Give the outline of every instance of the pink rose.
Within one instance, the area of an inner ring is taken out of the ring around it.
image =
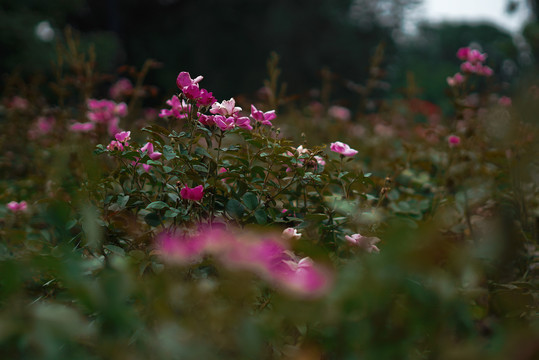
[[[199,185],[193,188],[190,188],[186,186],[180,190],[180,196],[185,199],[195,201],[199,201],[202,199],[204,191],[203,185]]]
[[[344,143],[337,141],[338,142],[331,143],[330,147],[331,151],[341,154],[341,155],[350,157],[355,155],[359,152],[358,151],[353,149],[348,145]]]

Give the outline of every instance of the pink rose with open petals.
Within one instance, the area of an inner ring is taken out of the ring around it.
[[[212,114],[216,114],[224,116],[235,116],[238,112],[242,110],[241,107],[239,107],[235,106],[235,100],[236,99],[232,98],[229,100],[225,100],[220,103],[218,102],[213,103],[211,108],[210,111]]]
[[[251,117],[255,120],[259,122],[264,125],[271,126],[273,124],[270,122],[276,118],[275,110],[267,111],[268,112],[263,112],[259,110],[253,105],[251,105]]]
[[[199,201],[203,198],[204,190],[203,185],[199,185],[193,188],[190,188],[186,186],[180,190],[180,196],[185,199],[195,201]]]
[[[338,142],[331,143],[330,148],[331,150],[344,156],[350,157],[355,155],[359,152],[357,150],[350,148],[350,146],[344,143],[337,141]]]

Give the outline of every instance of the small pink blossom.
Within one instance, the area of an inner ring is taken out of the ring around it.
[[[70,125],[69,129],[74,132],[88,132],[94,129],[95,128],[95,124],[91,122],[81,123],[77,122]]]
[[[247,117],[237,117],[235,121],[235,125],[246,130],[253,130],[253,128],[250,124],[250,119]]]
[[[200,92],[199,97],[197,101],[197,106],[200,107],[204,107],[213,105],[216,101],[216,98],[213,96],[212,92],[210,92],[205,89],[201,89]]]
[[[351,157],[357,154],[358,152],[359,151],[353,149],[348,145],[344,143],[337,141],[338,142],[331,143],[330,147],[331,151],[338,153],[344,156]]]
[[[114,99],[117,99],[130,94],[133,90],[133,85],[130,80],[126,78],[122,78],[112,85],[109,91],[109,95]]]
[[[182,90],[188,86],[197,84],[204,78],[201,76],[199,76],[194,79],[191,79],[190,74],[187,72],[180,72],[177,78],[176,85],[177,83],[178,88]]]
[[[198,99],[200,96],[201,92],[199,87],[198,84],[192,84],[183,88],[183,93],[187,99]]]
[[[498,99],[498,104],[502,106],[508,107],[512,105],[512,100],[511,98],[506,96],[503,96]]]
[[[190,188],[186,186],[180,190],[180,196],[185,199],[195,201],[200,201],[203,197],[204,192],[204,188],[203,185],[199,185],[193,188]]]
[[[199,112],[199,116],[198,121],[202,124],[208,126],[216,125],[215,124],[214,117],[213,115],[209,115],[201,114]]]
[[[332,106],[328,109],[328,114],[332,117],[338,120],[345,121],[349,121],[351,118],[351,114],[350,110],[344,107],[336,105]]]
[[[162,155],[162,153],[154,151],[154,147],[152,143],[151,142],[147,142],[140,150],[142,153],[147,152],[147,155],[153,160],[158,160]]]
[[[161,109],[161,110],[158,116],[162,118],[170,116],[176,117],[178,119],[182,119],[187,118],[191,108],[184,100],[180,101],[177,95],[173,95],[172,98],[166,101],[166,104],[172,108],[170,109]]]
[[[116,140],[112,140],[108,146],[107,144],[107,149],[110,151],[116,151],[114,150],[123,151],[124,149],[124,144],[121,142]]]
[[[367,237],[363,236],[358,233],[350,236],[346,235],[345,238],[347,241],[353,245],[357,246],[361,248],[369,253],[376,252],[376,253],[380,251],[380,249],[374,244],[379,243],[380,239],[376,237]]]
[[[30,102],[26,99],[18,96],[14,96],[9,103],[9,105],[8,106],[13,109],[24,110],[28,108],[30,104]]]
[[[25,212],[27,209],[27,203],[28,202],[24,201],[19,202],[13,201],[10,202],[6,204],[7,209],[8,209],[14,213],[21,212]]]
[[[455,147],[459,145],[460,145],[461,141],[460,137],[455,135],[450,135],[448,138],[448,143],[450,147]]]
[[[452,87],[457,86],[463,83],[465,79],[463,75],[461,73],[457,73],[452,77],[447,77],[447,81],[448,85]]]
[[[238,112],[242,110],[241,107],[236,107],[235,104],[235,100],[236,99],[232,98],[229,100],[225,100],[220,103],[218,102],[213,103],[211,108],[210,111],[212,114],[218,114],[220,115],[229,117],[230,116],[235,116]]]
[[[214,115],[213,119],[216,125],[223,131],[225,131],[233,129],[236,125],[235,118],[233,117],[228,117],[220,115]]]
[[[285,240],[289,241],[294,240],[298,240],[301,238],[302,234],[297,232],[297,229],[293,228],[285,228],[287,229],[283,230],[281,237]]]
[[[253,105],[251,105],[251,117],[255,120],[259,122],[264,125],[271,126],[273,126],[272,125],[271,121],[275,119],[276,115],[275,110],[267,111],[268,112],[263,112],[259,110]]]
[[[120,142],[125,143],[129,140],[131,139],[130,136],[131,132],[129,131],[123,131],[121,132],[120,132],[115,135],[115,139]],[[126,145],[128,145],[127,143]]]

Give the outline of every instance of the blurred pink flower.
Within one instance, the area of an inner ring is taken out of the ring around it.
[[[332,117],[339,120],[344,121],[349,121],[351,118],[351,114],[350,110],[344,107],[335,105],[331,106],[328,110],[328,114]]]
[[[28,108],[30,104],[28,100],[24,98],[18,96],[14,96],[11,100],[8,105],[8,107],[13,109],[24,110]]]
[[[350,157],[355,155],[359,152],[358,151],[353,149],[348,145],[344,143],[337,141],[338,142],[331,143],[330,147],[331,151],[338,153],[344,156]]]
[[[498,99],[498,103],[499,105],[508,107],[512,105],[512,100],[511,98],[506,96],[503,96]]]
[[[18,202],[14,201],[12,201],[6,204],[6,208],[15,213],[20,212],[25,212],[27,209],[27,202],[25,201]]]
[[[133,85],[129,79],[125,78],[121,78],[110,87],[109,92],[110,97],[114,99],[117,99],[130,94],[133,90]]]
[[[298,240],[301,238],[302,234],[297,232],[297,229],[293,228],[285,228],[287,229],[283,230],[281,237],[285,240],[289,240],[287,241],[294,240]]]
[[[91,122],[81,123],[77,122],[70,125],[69,129],[74,132],[88,132],[94,129],[95,128],[95,124]]]
[[[459,145],[460,145],[461,140],[459,136],[454,135],[450,135],[448,138],[448,143],[450,147],[455,147]]]
[[[195,201],[200,201],[203,197],[204,192],[204,188],[203,185],[199,185],[193,188],[190,188],[186,186],[180,190],[180,196],[185,199]]]
[[[346,235],[345,238],[350,244],[357,246],[361,248],[369,253],[374,252],[378,252],[381,250],[374,244],[379,243],[380,239],[376,237],[367,237],[363,236],[358,233],[357,233],[350,236]]]
[[[447,77],[447,79],[446,79],[449,86],[453,87],[463,83],[465,78],[464,77],[462,74],[458,73],[457,73],[452,77]]]

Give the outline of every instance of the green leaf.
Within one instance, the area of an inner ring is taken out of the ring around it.
[[[207,158],[212,158],[212,157],[207,151],[207,150],[201,147],[199,147],[195,149],[195,154],[202,156],[209,157]]]
[[[162,209],[166,207],[167,208],[169,207],[165,202],[161,201],[156,201],[151,203],[145,208],[148,209],[158,209],[156,210]]]
[[[151,212],[152,213],[148,213],[144,218],[145,222],[149,225],[155,227],[159,226],[161,223],[161,219],[159,215],[155,213]]]
[[[245,210],[243,205],[238,201],[234,199],[230,199],[227,203],[225,207],[227,213],[233,217],[238,219],[242,217]]]
[[[130,196],[128,195],[118,195],[117,200],[117,202],[116,202],[120,209],[121,209],[125,208],[129,200]]]
[[[243,202],[248,209],[251,210],[255,210],[258,205],[258,200],[257,195],[251,192],[248,192],[244,194],[243,198]]]
[[[267,223],[267,215],[264,209],[259,209],[255,211],[254,215],[256,220],[258,224],[263,225]]]
[[[169,145],[165,145],[164,147],[163,145],[163,155],[165,158],[165,159],[170,161],[171,160],[175,158],[177,158],[177,156],[173,148]]]
[[[194,167],[193,168],[197,171],[204,173],[207,173],[208,171],[208,170],[205,166],[197,164],[192,166]]]

